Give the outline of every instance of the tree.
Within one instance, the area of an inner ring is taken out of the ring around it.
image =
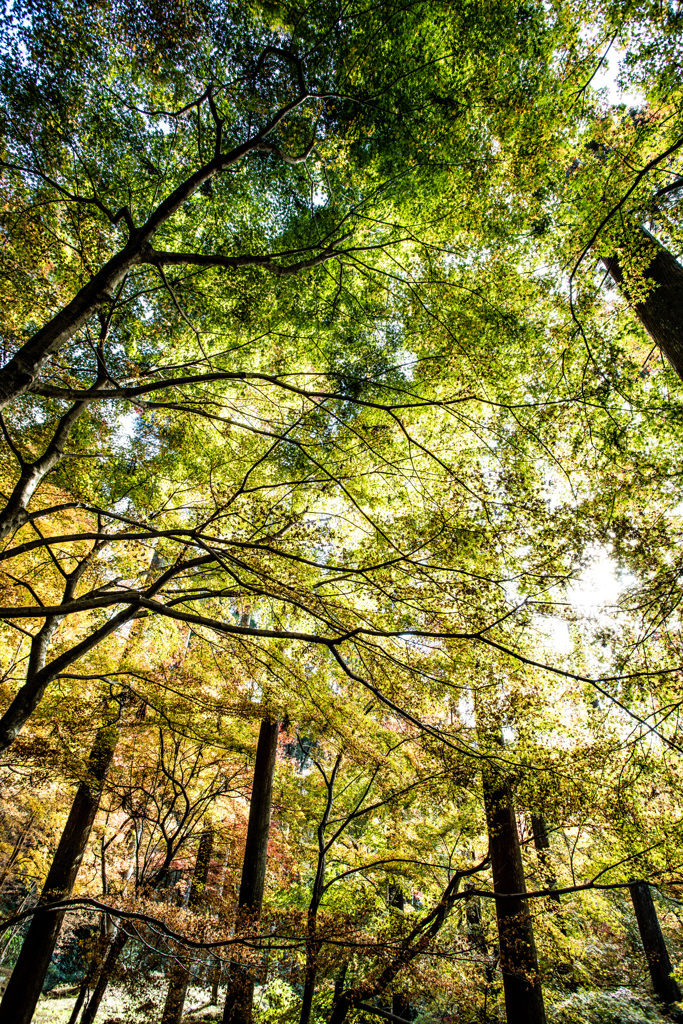
[[[272,718],[264,718],[261,723],[255,757],[246,844],[239,893],[237,929],[243,928],[245,921],[250,925],[257,921],[262,905],[266,874],[273,787],[279,729],[279,722]],[[254,986],[254,979],[241,967],[229,977],[223,1018],[225,1022],[235,1021],[239,1024],[251,1021]]]
[[[170,982],[162,1019],[162,1024],[179,1024],[182,1016],[185,999],[190,977],[190,971],[187,964],[180,961],[172,967],[170,974]],[[212,830],[207,830],[202,836],[199,844],[188,902],[188,908],[194,910],[200,905],[206,884],[213,847],[213,834]]]
[[[98,729],[87,765],[85,778],[79,785],[39,901],[39,906],[70,897],[98,808],[102,791],[117,743],[119,730],[116,723],[109,722]],[[65,912],[38,910],[33,917],[0,1005],[0,1011],[21,1023],[31,1021],[44,983]]]

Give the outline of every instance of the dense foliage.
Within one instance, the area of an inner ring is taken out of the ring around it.
[[[0,1016],[30,1022],[42,987],[35,1021],[179,1020],[193,1009],[232,1024],[358,1020],[559,1022],[682,1020],[675,969],[682,947],[681,694],[683,311],[682,12],[676,1],[345,0],[11,0],[0,13],[0,499],[0,968],[13,977]],[[674,963],[658,981],[641,914],[649,914]]]

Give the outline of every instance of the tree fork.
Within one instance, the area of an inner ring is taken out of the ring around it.
[[[70,896],[84,854],[100,800],[104,782],[108,773],[119,736],[118,725],[107,724],[98,729],[89,758],[87,778],[79,786],[43,888],[39,902],[45,903]],[[0,1005],[0,1019],[15,1024],[30,1024],[41,992],[59,934],[65,911],[38,911],[33,917]]]

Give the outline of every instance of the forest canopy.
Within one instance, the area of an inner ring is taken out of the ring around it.
[[[683,660],[683,442],[683,9],[677,0],[301,0],[5,0],[0,20],[0,1024],[221,1021],[225,1024],[475,1024],[629,1024],[683,1019]]]

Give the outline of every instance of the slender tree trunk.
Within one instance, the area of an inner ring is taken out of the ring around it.
[[[76,1001],[75,1002],[69,1019],[68,1024],[76,1024],[83,1004],[86,996],[88,992],[91,980],[91,972],[88,971],[82,981],[79,990]]]
[[[84,976],[75,1002],[69,1019],[68,1024],[76,1024],[83,1004],[91,986],[97,977],[99,964],[99,955],[102,955],[104,943],[101,935],[98,944],[98,948],[89,965]]]
[[[316,985],[321,944],[317,935],[317,915],[324,891],[324,882],[328,844],[326,838],[326,830],[333,804],[335,780],[342,761],[342,753],[339,753],[329,778],[324,774],[327,790],[327,798],[325,808],[317,829],[318,855],[316,871],[308,910],[305,941],[306,945],[306,958],[300,1024],[309,1024]]]
[[[648,964],[656,998],[667,1006],[683,999],[679,986],[672,976],[673,969],[657,915],[649,885],[644,882],[632,882],[629,888],[642,943]],[[676,1021],[683,1021],[683,1013],[675,1010],[670,1014]]]
[[[619,259],[615,256],[603,257],[602,262],[615,282],[628,299],[643,327],[658,346],[679,377],[683,380],[683,266],[644,228],[637,228],[636,254],[651,258],[644,275],[654,286],[643,301],[633,301]]]
[[[113,934],[103,963],[98,973],[94,989],[81,1020],[81,1024],[93,1024],[96,1015],[122,952],[127,943],[129,936],[123,929],[119,923],[117,929]],[[168,868],[173,856],[173,848],[167,854],[164,862],[154,877],[153,883],[150,888],[154,890],[162,886],[167,877]],[[130,865],[127,875],[127,883],[135,870],[135,860]],[[137,827],[134,833],[136,842],[140,842]]]
[[[272,801],[272,793],[279,728],[279,722],[274,719],[264,719],[261,724],[256,754],[246,844],[239,896],[238,929],[246,922],[257,920],[261,910],[264,892]],[[244,967],[235,964],[232,969],[227,988],[223,1019],[223,1024],[251,1024],[254,987],[254,979]]]
[[[110,945],[98,976],[95,987],[81,1019],[81,1024],[93,1024],[96,1015],[116,965],[129,937],[120,926]]]
[[[70,897],[99,804],[104,781],[108,772],[119,735],[118,725],[106,725],[98,729],[88,763],[88,778],[80,784],[43,888],[39,904]],[[33,1016],[52,957],[65,912],[39,911],[33,917],[22,946],[20,954],[0,1004],[0,1020],[20,1024],[29,1024]]]
[[[190,977],[190,971],[186,962],[182,960],[175,964],[171,972],[171,979],[162,1018],[162,1024],[180,1024]],[[213,848],[214,832],[208,829],[201,837],[198,850],[188,903],[188,908],[194,910],[198,908],[204,895]]]
[[[219,992],[220,985],[223,969],[222,964],[219,963],[214,969],[212,975],[212,985],[210,1006],[218,1006]]]

